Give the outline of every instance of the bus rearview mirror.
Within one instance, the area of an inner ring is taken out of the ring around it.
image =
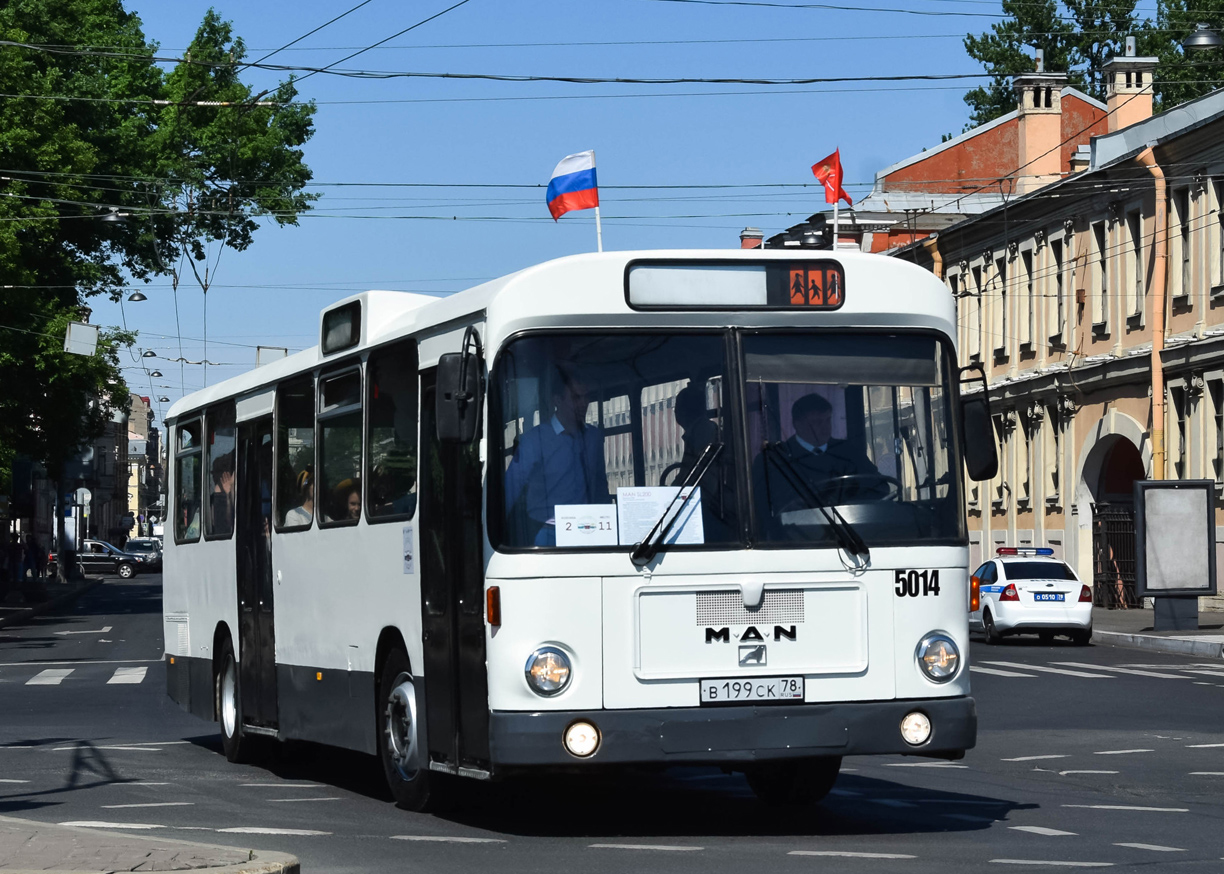
[[[472,441],[476,436],[483,403],[483,385],[480,376],[480,358],[470,352],[444,354],[440,357],[437,374],[436,393],[436,422],[438,439],[442,442],[465,443]]]
[[[998,461],[989,406],[984,396],[966,398],[962,400],[962,441],[967,472],[970,479],[974,481],[984,481],[992,479],[998,471]]]

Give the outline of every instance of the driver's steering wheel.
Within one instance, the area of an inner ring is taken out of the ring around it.
[[[848,485],[860,482],[879,483],[887,484],[891,488],[887,494],[877,496],[871,495],[872,500],[893,500],[900,501],[900,494],[903,487],[898,478],[878,473],[853,474],[836,476],[821,481],[819,490],[823,492],[827,490],[836,490],[837,494],[844,496]],[[855,490],[861,493],[869,490],[870,486],[860,486]]]

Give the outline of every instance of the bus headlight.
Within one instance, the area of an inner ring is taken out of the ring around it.
[[[961,659],[958,647],[949,635],[943,632],[936,631],[925,636],[918,645],[916,656],[918,663],[926,677],[936,683],[947,682],[957,674]]]
[[[572,671],[569,657],[559,648],[551,646],[542,646],[535,650],[527,661],[525,671],[527,683],[534,692],[545,697],[550,697],[560,693],[567,687],[571,679]]]

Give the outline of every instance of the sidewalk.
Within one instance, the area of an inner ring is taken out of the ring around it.
[[[66,603],[70,603],[90,589],[101,583],[101,578],[86,578],[66,584],[49,581],[43,581],[40,586],[44,596],[38,603],[32,604],[25,603],[20,597],[11,595],[0,603],[0,628],[19,623],[52,610]]]
[[[210,874],[300,874],[299,860],[288,854],[209,845],[199,843],[52,824],[0,816],[0,874],[31,874],[35,872],[72,872],[94,874],[125,871],[191,871],[207,869]]]
[[[1224,659],[1224,611],[1201,611],[1199,615],[1199,629],[1195,631],[1154,631],[1154,609],[1109,610],[1101,607],[1093,607],[1093,641],[1097,643],[1152,650],[1217,660]]]

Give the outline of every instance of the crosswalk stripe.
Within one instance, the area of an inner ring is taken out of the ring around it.
[[[1181,669],[1188,673],[1199,675],[1203,675],[1220,678],[1220,677],[1224,677],[1224,672],[1208,670],[1192,669],[1186,668],[1188,669]]]
[[[1007,677],[1013,677],[1036,678],[1036,674],[1029,674],[1003,670],[994,668],[988,668],[975,665],[970,665],[970,671],[974,672]]]
[[[1090,673],[1065,669],[1000,661],[987,661],[986,664],[1048,673],[1086,678],[1117,678],[1107,674]]]
[[[148,670],[146,666],[139,667],[123,667],[117,668],[112,676],[107,682],[107,684],[138,684],[142,682]]]
[[[1165,679],[1190,679],[1180,674],[1161,673],[1153,671],[1138,670],[1127,668],[1088,664],[1073,662],[1054,662],[1053,664],[1070,667],[1114,672],[1132,675]]]
[[[25,685],[59,685],[68,676],[73,673],[73,669],[46,669],[28,680]]]

